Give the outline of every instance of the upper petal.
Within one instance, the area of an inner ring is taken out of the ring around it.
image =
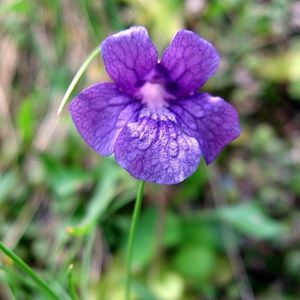
[[[174,101],[169,109],[177,116],[180,125],[184,129],[186,133],[194,137],[198,140],[201,150],[207,163],[211,163],[217,156],[226,144],[227,144],[236,138],[240,135],[240,126],[237,112],[234,107],[219,97],[214,97],[207,93],[197,93],[195,95],[175,101]]]
[[[104,63],[108,74],[123,91],[132,95],[135,91],[135,88],[154,67],[157,63],[158,59],[157,51],[150,39],[147,31],[144,27],[136,26],[124,31],[122,31],[107,38],[102,42],[101,47]]]
[[[196,139],[187,135],[179,129],[175,123],[169,120],[156,120],[149,117],[142,117],[134,122],[128,122],[119,135],[115,145],[115,155],[117,162],[133,176],[138,179],[161,184],[174,184],[180,182],[192,174],[197,168],[201,157],[201,153],[198,143]]]
[[[96,84],[82,91],[77,97],[73,99],[70,105],[70,112],[74,123],[78,131],[87,144],[97,152],[102,155],[110,155],[113,151],[116,139],[119,133],[128,120],[133,117],[137,108],[141,105],[128,96],[121,93],[113,83],[104,83],[102,84]]]
[[[177,33],[170,45],[165,51],[161,60],[161,64],[169,73],[170,79],[177,84],[178,92],[178,96],[186,96],[194,92],[204,84],[216,71],[218,67],[220,58],[216,49],[211,43],[205,40],[195,33],[187,30],[182,30]]]

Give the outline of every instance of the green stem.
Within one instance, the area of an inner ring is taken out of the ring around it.
[[[70,295],[72,299],[73,300],[79,300],[79,296],[78,298],[76,290],[74,283],[73,274],[72,270],[73,272],[73,264],[71,264],[70,266],[69,264],[68,271],[68,284]]]
[[[75,76],[69,86],[63,98],[57,111],[57,115],[59,115],[62,111],[63,108],[68,100],[68,99],[76,85],[87,68],[90,63],[100,52],[101,51],[99,46],[93,50],[83,63],[77,72]]]
[[[125,300],[129,300],[130,298],[130,292],[131,282],[132,276],[131,271],[133,252],[133,248],[135,235],[138,221],[139,219],[141,209],[142,197],[143,199],[144,186],[145,182],[141,180],[139,187],[136,198],[133,214],[130,229],[128,243],[127,250],[126,271],[125,293]]]
[[[31,278],[40,288],[42,290],[52,299],[56,300],[60,300],[61,298],[53,292],[46,282],[39,277],[26,263],[11,250],[5,246],[1,241],[0,243],[0,250],[13,260],[14,263],[23,271],[31,277]]]

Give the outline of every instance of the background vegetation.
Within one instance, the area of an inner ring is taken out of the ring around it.
[[[0,240],[12,249],[40,274],[63,299],[71,299],[66,295],[68,266],[74,264],[73,278],[81,299],[123,300],[124,254],[137,183],[110,158],[101,158],[85,145],[75,130],[67,109],[57,118],[56,111],[64,93],[76,71],[91,50],[109,34],[137,24],[146,26],[160,51],[168,44],[176,31],[188,27],[214,43],[222,56],[222,63],[216,76],[206,84],[205,89],[230,101],[239,111],[243,130],[240,138],[226,149],[215,163],[208,167],[202,164],[193,176],[178,186],[162,186],[147,184],[142,213],[135,246],[134,265],[134,299],[159,300],[233,299],[296,300],[300,298],[300,35],[300,2],[284,0],[198,0],[77,0],[1,0],[0,9]],[[6,257],[0,256],[0,299],[47,299],[25,275]],[[108,80],[100,57],[90,65],[75,92],[93,83]]]

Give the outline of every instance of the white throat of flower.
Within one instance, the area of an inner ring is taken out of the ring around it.
[[[174,99],[174,97],[167,92],[162,84],[146,82],[139,90],[139,97],[141,97],[141,102],[146,105],[144,109],[140,112],[140,117],[146,116],[155,119],[165,120],[167,119],[175,121],[175,116],[167,109],[169,105],[167,99]]]
[[[168,104],[165,99],[169,96],[162,85],[160,84],[147,82],[140,88],[139,93],[142,98],[142,103],[146,105],[149,111],[154,112],[158,112],[162,110],[166,107],[168,106]]]

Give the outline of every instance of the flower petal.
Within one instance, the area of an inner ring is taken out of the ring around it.
[[[115,145],[115,155],[117,162],[133,176],[138,179],[161,184],[174,184],[182,181],[189,176],[196,170],[200,160],[201,154],[198,143],[195,138],[190,137],[185,134],[177,127],[175,123],[169,120],[156,120],[149,117],[141,117],[135,122],[129,122],[123,129],[119,135]]]
[[[82,91],[77,97],[73,99],[70,105],[70,112],[74,123],[78,131],[87,144],[97,152],[104,156],[112,154],[115,142],[119,133],[127,121],[134,115],[137,108],[140,104],[120,92],[114,83],[104,83],[102,84],[96,84]]]
[[[216,71],[218,67],[220,58],[217,51],[213,45],[192,31],[184,30],[180,30],[176,35],[170,45],[165,51],[161,60],[161,65],[166,68],[172,81],[177,84],[178,96],[186,96],[194,92],[204,84]]]
[[[113,35],[107,38],[102,42],[101,47],[104,63],[108,74],[123,91],[130,94],[134,94],[135,88],[154,67],[157,63],[158,59],[157,51],[150,39],[147,30],[143,27],[137,26]]]
[[[208,164],[215,160],[218,154],[220,153],[224,146],[236,138],[240,135],[240,127],[237,113],[234,107],[219,97],[214,97],[207,93],[198,93],[187,98],[174,101],[169,109],[176,115],[179,123],[188,135],[195,137],[198,141],[202,152],[206,161]]]

